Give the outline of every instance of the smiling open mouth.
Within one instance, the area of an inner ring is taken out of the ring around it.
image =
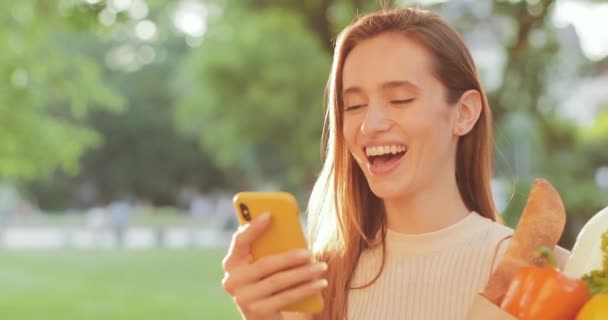
[[[366,155],[371,168],[375,171],[384,171],[392,169],[392,167],[404,157],[407,152],[407,148],[403,145],[389,145],[385,146],[381,146],[367,147],[365,150]]]

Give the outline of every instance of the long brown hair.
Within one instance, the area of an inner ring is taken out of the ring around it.
[[[384,250],[384,238],[386,227],[382,201],[372,193],[364,176],[348,150],[342,134],[343,117],[342,84],[342,70],[347,55],[360,42],[386,32],[393,32],[403,35],[425,47],[432,56],[432,72],[447,90],[446,101],[454,105],[466,90],[476,90],[482,95],[482,111],[477,123],[467,135],[459,138],[456,155],[456,179],[460,195],[468,209],[495,220],[496,212],[490,190],[492,167],[492,119],[487,100],[481,85],[476,67],[466,46],[459,34],[436,14],[420,9],[405,8],[393,10],[385,10],[360,16],[340,33],[337,39],[326,95],[326,113],[322,141],[324,164],[320,175],[313,189],[308,209],[309,221],[309,237],[312,247],[318,258],[329,263],[328,275],[329,285],[324,292],[327,307],[317,318],[327,320],[343,319],[346,315],[348,290],[355,289],[351,287],[352,277],[361,253],[366,249],[378,244],[378,238]]]

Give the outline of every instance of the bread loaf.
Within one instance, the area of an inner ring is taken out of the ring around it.
[[[532,186],[528,199],[518,224],[503,259],[494,270],[483,293],[485,297],[497,305],[501,303],[503,298],[514,275],[522,265],[531,264],[540,266],[544,263],[537,253],[537,249],[543,245],[553,250],[562,235],[566,221],[566,214],[564,205],[559,194],[551,184],[543,179],[535,179]]]

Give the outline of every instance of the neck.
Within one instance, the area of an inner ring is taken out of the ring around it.
[[[443,179],[443,182],[438,181],[430,182],[427,186],[400,198],[392,199],[384,199],[384,206],[387,219],[387,227],[395,232],[415,234],[433,232],[447,227],[454,224],[463,219],[470,213],[460,196],[455,177],[451,179]]]

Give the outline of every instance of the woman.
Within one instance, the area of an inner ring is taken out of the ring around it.
[[[341,32],[337,40],[328,89],[328,106],[323,139],[326,155],[322,172],[313,190],[309,206],[309,234],[316,262],[312,263],[308,252],[289,252],[250,263],[248,245],[263,231],[269,219],[260,219],[237,231],[224,263],[224,287],[234,298],[244,319],[304,319],[311,316],[283,313],[277,311],[292,302],[320,291],[325,296],[326,308],[315,319],[463,319],[475,294],[484,288],[496,259],[502,256],[512,230],[496,222],[497,214],[491,195],[492,123],[490,110],[474,62],[459,34],[435,14],[420,9],[400,9],[364,15]]]

